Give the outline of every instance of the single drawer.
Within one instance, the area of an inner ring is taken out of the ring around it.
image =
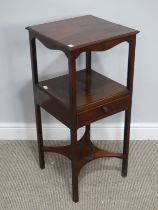
[[[104,118],[108,116],[124,110],[128,109],[128,108],[130,104],[130,96],[128,95],[124,97],[113,101],[108,103],[102,104],[89,110],[78,113],[78,128],[85,125],[100,119]]]

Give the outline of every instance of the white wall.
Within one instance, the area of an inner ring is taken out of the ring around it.
[[[26,26],[80,15],[91,14],[141,31],[137,38],[134,87],[132,118],[132,126],[131,135],[132,139],[158,139],[158,96],[157,92],[158,88],[158,70],[157,66],[158,62],[158,11],[157,13],[158,4],[156,0],[149,1],[145,0],[135,1],[137,0],[129,1],[123,0],[117,1],[97,0],[99,1],[85,0],[76,1],[70,0],[65,1],[53,0],[38,1],[32,0],[23,1],[19,0],[10,1],[8,0],[1,0],[0,3],[0,94],[0,139],[24,139],[35,138],[34,121],[33,96],[32,90],[31,75],[30,59],[28,37],[28,33],[25,29]],[[93,65],[94,69],[107,75],[124,84],[126,79],[127,57],[127,44],[122,44],[113,49],[103,53],[93,53]],[[39,71],[41,79],[50,76],[61,74],[67,70],[67,60],[61,52],[47,50],[38,42]],[[125,114],[121,113],[100,121],[93,125],[93,134],[92,138],[122,138],[122,125]],[[68,139],[68,130],[56,120],[43,112],[42,114],[45,125],[46,138],[61,138]],[[83,55],[78,60],[78,68],[83,66],[84,59]],[[50,128],[53,128],[54,134]]]

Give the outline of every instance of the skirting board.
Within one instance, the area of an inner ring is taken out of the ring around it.
[[[0,123],[0,140],[35,140],[36,138],[36,133],[35,124],[10,123]],[[124,130],[123,124],[92,124],[91,140],[122,140],[123,138],[123,128]],[[131,126],[131,132],[130,139],[133,140],[158,140],[158,124],[154,123],[132,123]],[[60,124],[44,124],[43,127],[43,133],[44,139],[49,140],[69,140],[70,138],[70,133],[69,129],[64,126]],[[80,138],[84,132],[84,128],[80,128],[78,132],[78,138]]]

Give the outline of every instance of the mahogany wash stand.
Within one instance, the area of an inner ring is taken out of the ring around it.
[[[138,31],[116,24],[104,20],[90,15],[78,17],[34,26],[26,27],[29,31],[31,59],[32,67],[32,73],[34,96],[37,133],[40,169],[44,169],[45,165],[44,158],[44,152],[52,152],[59,153],[69,158],[72,164],[72,187],[73,201],[77,203],[79,199],[78,192],[78,176],[81,169],[85,164],[92,160],[103,157],[113,157],[122,159],[122,176],[127,176],[129,143],[132,96],[134,67],[136,36]],[[123,42],[127,42],[129,46],[128,68],[127,75],[127,87],[124,86],[98,73],[91,69],[91,51],[105,51]],[[122,111],[125,111],[125,119],[124,136],[123,153],[119,153],[103,150],[95,146],[90,139],[90,124],[98,120]],[[59,50],[64,52],[68,60],[68,74],[51,79],[39,82],[38,75],[36,49],[36,38],[48,48],[54,50]],[[71,145],[52,147],[44,146],[43,142],[41,116],[40,108],[41,107],[67,126],[70,130]],[[76,60],[83,51],[86,55],[86,62],[85,69],[76,72]],[[82,138],[78,142],[77,137],[77,129],[85,125],[85,132]]]

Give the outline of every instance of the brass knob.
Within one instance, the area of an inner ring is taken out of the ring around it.
[[[103,106],[102,109],[105,113],[108,112],[108,108],[105,106]]]

